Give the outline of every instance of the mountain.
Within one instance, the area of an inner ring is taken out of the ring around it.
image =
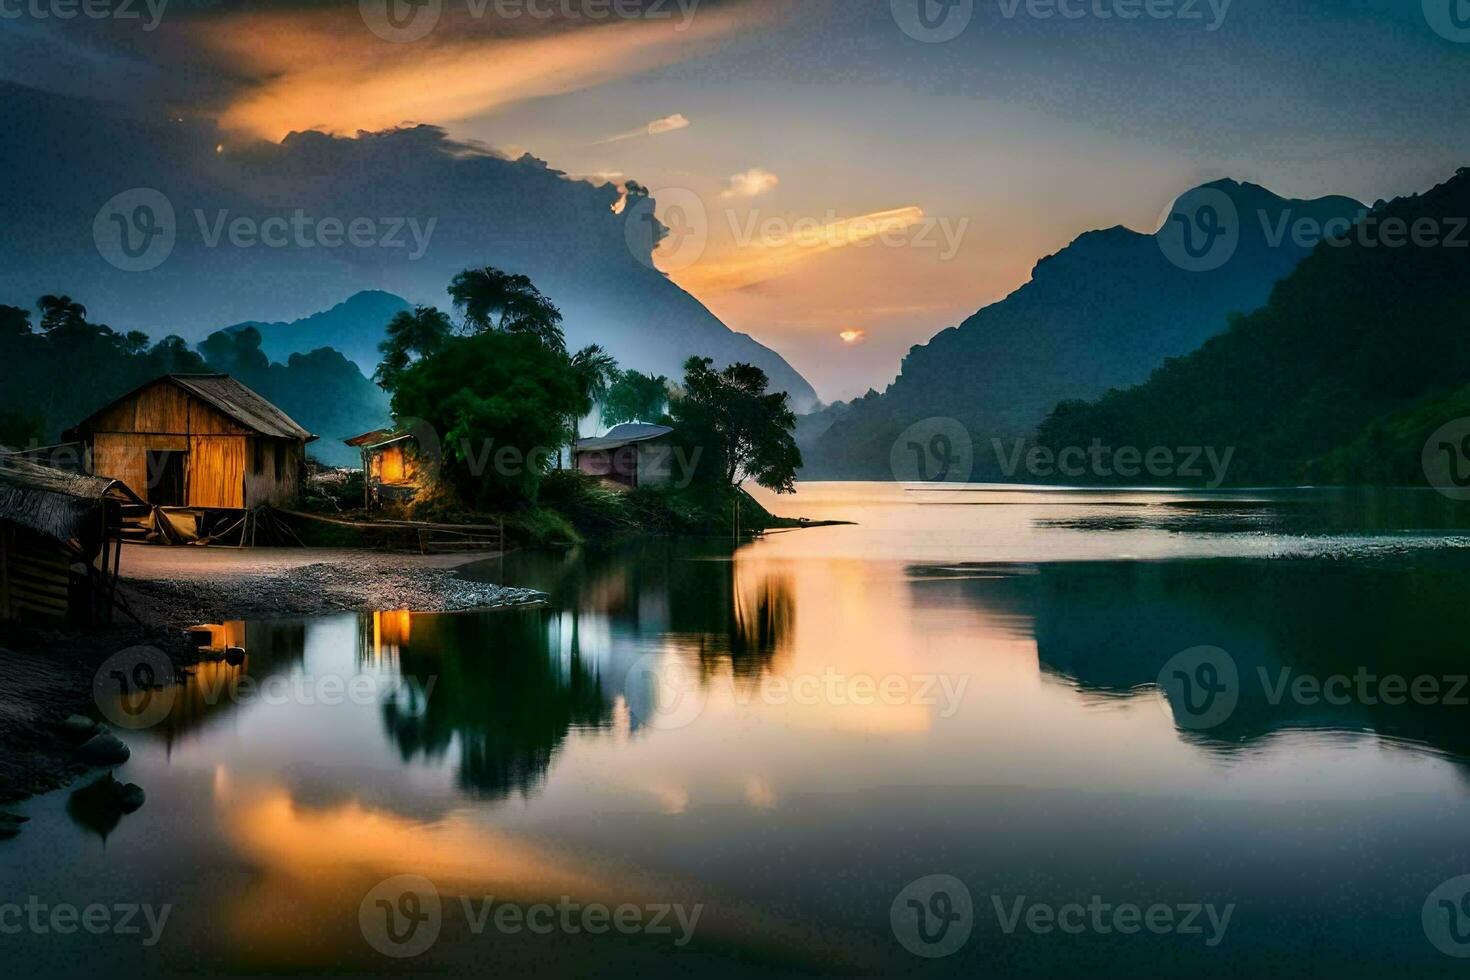
[[[331,347],[354,362],[365,376],[372,377],[380,358],[377,345],[384,335],[384,327],[399,312],[412,309],[412,305],[400,297],[376,289],[357,293],[328,310],[289,322],[246,322],[226,328],[231,333],[253,328],[260,337],[260,348],[269,359],[283,362],[291,355]]]
[[[159,109],[147,112],[0,83],[7,124],[0,133],[0,159],[8,189],[0,198],[0,225],[27,233],[7,236],[0,248],[0,302],[28,306],[44,293],[66,293],[107,312],[113,327],[201,340],[225,323],[263,324],[269,350],[310,351],[319,341],[280,344],[278,324],[333,316],[344,299],[375,289],[415,304],[446,305],[449,279],[466,267],[488,265],[527,275],[563,310],[569,345],[603,344],[626,367],[677,378],[690,355],[757,364],[802,412],[817,404],[812,387],[774,351],[731,329],[654,267],[651,253],[667,230],[649,217],[647,204],[625,208],[621,188],[569,178],[527,154],[514,161],[426,125],[341,138],[317,132],[293,133],[279,143],[241,142],[212,123]],[[333,344],[361,363],[372,341],[338,336]]]
[[[1161,447],[1206,446],[1233,453],[1228,484],[1278,484],[1305,481],[1423,483],[1447,446],[1456,477],[1470,446],[1465,386],[1470,383],[1470,306],[1465,300],[1470,274],[1470,168],[1433,190],[1378,206],[1345,235],[1322,244],[1273,290],[1268,303],[1250,315],[1234,318],[1228,329],[1188,355],[1165,362],[1144,385],[1109,393],[1094,402],[1061,404],[1041,428],[1038,441],[1053,451],[1099,440],[1110,446]],[[1185,474],[1169,482],[1193,483]]]
[[[214,333],[197,347],[210,370],[230,374],[269,400],[318,437],[308,448],[309,454],[330,465],[357,466],[361,463],[359,451],[345,445],[343,440],[390,424],[389,399],[386,393],[362,373],[357,364],[338,351],[325,346],[307,353],[289,353],[278,359],[267,355],[259,330],[244,326]]]
[[[889,461],[896,439],[911,425],[935,418],[955,419],[967,429],[974,448],[974,479],[1007,479],[1004,463],[991,449],[994,440],[1028,439],[1050,409],[1061,400],[1094,398],[1117,386],[1141,382],[1163,359],[1188,352],[1225,327],[1227,313],[1256,309],[1267,299],[1272,285],[1311,251],[1307,233],[1334,220],[1342,228],[1365,207],[1343,196],[1310,201],[1286,200],[1254,184],[1222,181],[1191,190],[1177,201],[1159,233],[1144,234],[1121,227],[1089,232],[1035,266],[1030,280],[1013,293],[910,351],[895,382],[884,392],[856,400],[818,439],[802,447],[807,463],[803,478],[894,478]],[[1200,255],[1192,255],[1182,234],[1189,230]],[[1205,237],[1199,228],[1221,227],[1218,238]]]

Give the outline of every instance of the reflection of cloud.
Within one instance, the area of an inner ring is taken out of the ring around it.
[[[730,254],[697,263],[673,276],[681,287],[700,296],[735,290],[781,276],[816,257],[841,248],[862,245],[881,236],[901,231],[923,221],[924,213],[920,207],[910,206],[821,224],[796,222],[783,234],[744,243]]]
[[[727,198],[744,198],[755,197],[774,189],[780,182],[779,176],[761,167],[754,167],[746,171],[732,175],[729,179],[728,186],[721,196]]]
[[[687,128],[691,125],[690,120],[679,112],[665,117],[651,121],[644,126],[611,136],[601,140],[597,141],[597,145],[627,140],[645,136],[659,135]]]
[[[704,13],[680,33],[661,21],[628,20],[596,28],[517,38],[498,37],[477,33],[439,33],[414,44],[386,45],[366,31],[343,32],[333,16],[303,13],[242,15],[210,21],[197,30],[198,42],[240,75],[251,79],[222,115],[226,128],[277,140],[293,130],[319,129],[339,133],[388,128],[413,120],[443,123],[468,118],[526,100],[567,93],[683,60],[700,53],[701,43],[719,40],[749,22],[718,10]],[[648,124],[678,129],[682,115]]]

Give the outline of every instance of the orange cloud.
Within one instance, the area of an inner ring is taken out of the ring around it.
[[[336,133],[386,129],[411,121],[443,124],[478,116],[525,100],[573,92],[700,55],[710,45],[752,24],[751,17],[704,10],[680,31],[665,20],[631,20],[551,34],[508,36],[477,30],[439,30],[413,43],[391,44],[333,14],[306,13],[243,15],[210,20],[196,28],[194,40],[248,81],[221,116],[225,128],[275,140],[293,131],[315,129]],[[675,116],[649,126],[679,128]]]
[[[697,295],[712,295],[735,290],[784,275],[815,258],[837,249],[865,245],[923,222],[925,213],[919,207],[911,206],[823,223],[810,220],[778,223],[781,227],[772,234],[758,214],[752,216],[753,224],[737,229],[735,247],[726,253],[701,260],[672,274],[679,285]]]

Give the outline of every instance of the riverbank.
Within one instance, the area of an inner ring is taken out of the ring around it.
[[[198,660],[197,652],[184,642],[184,629],[202,623],[239,619],[306,616],[340,611],[406,609],[428,613],[540,603],[543,594],[459,578],[459,568],[487,559],[485,554],[427,555],[384,554],[344,549],[248,549],[127,545],[123,548],[119,594],[137,622],[118,612],[115,625],[86,631],[7,627],[0,629],[0,660],[4,666],[4,683],[0,687],[0,805],[59,788],[90,772],[107,768],[86,766],[57,726],[70,715],[96,716],[93,686],[98,671],[112,653],[134,646],[157,646],[181,669]]]

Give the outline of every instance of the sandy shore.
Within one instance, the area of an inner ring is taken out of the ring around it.
[[[64,786],[90,770],[76,760],[73,746],[57,734],[55,725],[73,713],[98,718],[92,691],[97,670],[111,654],[133,645],[158,646],[183,667],[197,657],[184,641],[182,629],[200,623],[308,615],[338,611],[403,609],[426,612],[523,605],[541,601],[540,593],[459,578],[458,569],[487,560],[486,554],[434,555],[389,554],[342,549],[240,549],[124,545],[119,592],[139,624],[119,612],[114,626],[83,632],[4,627],[0,633],[0,804]]]

